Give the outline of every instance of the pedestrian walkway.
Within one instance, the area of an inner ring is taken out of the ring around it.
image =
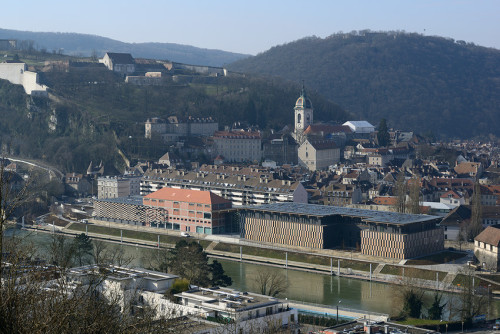
[[[369,319],[375,321],[387,321],[390,315],[381,313],[370,312],[362,310],[357,310],[334,306],[315,304],[305,302],[297,301],[288,301],[288,305],[292,308],[302,311],[313,313],[317,313],[319,315],[337,316],[341,318],[354,319],[364,318]]]
[[[208,245],[205,250],[207,252],[213,251],[214,250],[214,246],[215,247],[220,243],[216,241],[212,241],[214,242],[210,242],[212,243]]]
[[[453,273],[449,272],[442,281],[442,284],[446,286],[447,285],[451,285],[455,278],[456,278],[457,274],[458,273]]]
[[[385,264],[379,264],[375,269],[373,272],[373,275],[378,275],[381,271],[384,268]]]

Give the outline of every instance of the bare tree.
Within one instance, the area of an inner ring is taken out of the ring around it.
[[[451,311],[456,312],[464,323],[468,324],[472,323],[473,317],[484,313],[487,302],[487,296],[476,289],[479,278],[475,278],[475,273],[473,269],[466,266],[460,273],[461,282],[459,285],[461,291],[454,297],[458,299],[458,302],[450,301]]]
[[[396,201],[394,209],[397,212],[403,213],[406,212],[406,202],[407,186],[404,174],[404,172],[400,172],[397,177],[395,186],[394,187],[394,194],[396,197]]]
[[[259,271],[253,280],[255,287],[260,294],[276,297],[282,293],[285,292],[288,287],[288,283],[286,277],[278,271],[272,270],[262,270],[264,271]]]
[[[46,247],[47,255],[49,263],[56,266],[64,271],[72,265],[74,254],[74,244],[71,239],[69,239],[63,235],[57,234],[53,234],[50,243]]]
[[[7,221],[11,218],[18,207],[28,200],[30,194],[29,192],[30,180],[26,181],[23,185],[13,181],[15,174],[6,172],[5,169],[5,159],[0,158],[0,273],[2,272],[4,260],[3,257],[4,249],[3,245],[4,237],[4,231]],[[2,283],[0,279],[0,288],[2,287]]]
[[[482,215],[481,194],[481,190],[480,185],[477,181],[474,186],[474,189],[472,201],[471,214],[470,225],[468,231],[468,239],[471,240],[475,237],[481,232],[483,228],[482,223]]]
[[[413,177],[410,179],[408,187],[409,193],[407,205],[407,212],[409,213],[416,214],[420,214],[420,198],[421,200],[420,193],[420,177],[417,175]]]

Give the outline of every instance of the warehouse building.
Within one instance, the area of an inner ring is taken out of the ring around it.
[[[441,218],[436,216],[405,214],[310,204],[288,203],[276,203],[245,207],[239,210],[241,217],[241,236],[249,240],[289,246],[311,248],[347,248],[360,250],[362,254],[386,258],[405,259],[424,255],[440,251],[444,248],[444,234],[442,229],[437,226]]]

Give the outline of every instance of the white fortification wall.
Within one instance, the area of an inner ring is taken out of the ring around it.
[[[0,63],[0,79],[8,80],[10,83],[15,84],[22,85],[27,95],[36,95],[47,96],[47,86],[38,83],[38,73],[30,71],[27,71],[27,65],[24,63]]]

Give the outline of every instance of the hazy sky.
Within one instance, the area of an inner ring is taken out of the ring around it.
[[[330,0],[254,0],[250,1],[236,0],[183,0],[179,1],[161,0],[83,0],[26,0],[21,1],[5,1],[0,8],[0,28],[20,30],[56,32],[72,32],[93,34],[128,42],[170,42],[243,53],[255,54],[266,50],[273,46],[313,35],[325,37],[337,32],[368,29],[375,30],[401,30],[429,35],[437,35],[500,49],[500,0],[346,0],[342,1]]]

